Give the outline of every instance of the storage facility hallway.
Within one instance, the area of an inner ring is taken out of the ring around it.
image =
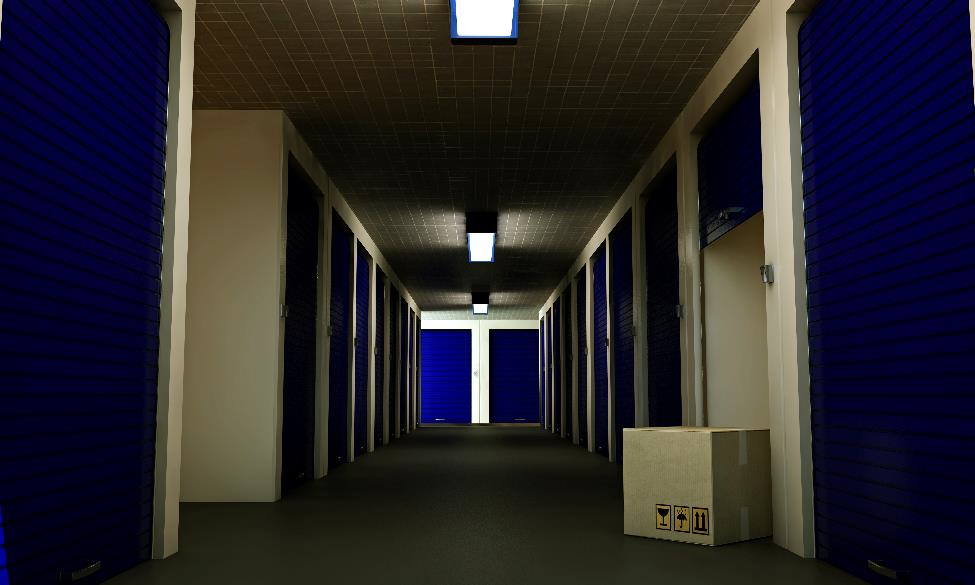
[[[824,563],[801,559],[765,540],[721,547],[703,547],[623,536],[620,467],[535,428],[494,426],[421,428],[407,438],[320,481],[303,486],[279,502],[263,504],[182,504],[181,553],[167,560],[149,562],[109,582],[113,585],[234,583],[240,585],[277,583],[408,584],[613,584],[836,585],[863,583]]]

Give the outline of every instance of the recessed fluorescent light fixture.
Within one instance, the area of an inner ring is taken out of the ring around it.
[[[451,38],[455,41],[515,41],[518,36],[518,10],[519,0],[450,0],[451,20]]]
[[[474,292],[472,295],[472,306],[474,315],[488,315],[489,293],[485,292]]]
[[[493,262],[497,228],[497,213],[466,213],[466,229],[470,262]]]

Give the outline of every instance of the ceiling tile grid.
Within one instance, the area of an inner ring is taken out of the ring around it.
[[[454,45],[449,40],[449,0],[199,0],[198,7],[195,108],[285,110],[424,311],[462,311],[472,288],[489,288],[498,307],[532,316],[551,292],[754,7],[758,0],[521,0],[519,40],[515,45]],[[464,211],[496,210],[500,213],[496,263],[472,266],[466,262]]]

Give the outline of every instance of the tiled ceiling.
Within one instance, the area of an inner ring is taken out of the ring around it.
[[[754,7],[758,0],[520,0],[520,40],[514,45],[453,45],[449,39],[449,0],[199,0],[198,9],[195,107],[225,109],[282,109],[287,112],[424,312],[462,315],[473,287],[489,287],[495,315],[533,317]],[[497,260],[492,266],[466,263],[464,211],[496,210],[500,213]]]

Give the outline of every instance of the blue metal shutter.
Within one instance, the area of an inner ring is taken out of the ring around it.
[[[376,272],[375,299],[375,343],[374,404],[374,447],[377,448],[383,445],[384,431],[384,412],[383,389],[385,377],[385,310],[385,276],[378,266]]]
[[[586,268],[582,268],[577,277],[576,290],[577,297],[578,361],[577,365],[578,385],[577,403],[578,407],[578,425],[580,445],[588,449],[588,406],[587,402],[588,386],[587,313],[587,293]]]
[[[623,427],[630,428],[635,427],[634,384],[633,286],[632,265],[632,217],[629,211],[610,234],[611,255],[612,300],[611,304],[613,324],[614,384],[614,397],[615,453],[617,462],[622,463],[622,443]]]
[[[355,444],[355,451],[357,455],[366,452],[368,436],[368,407],[369,311],[370,281],[370,257],[363,245],[359,242],[356,265],[356,293],[355,356],[354,362],[355,366],[354,430]]]
[[[421,334],[422,351],[420,355],[421,361],[422,392],[421,419],[422,424],[440,424],[444,423],[467,424],[471,423],[472,351],[472,338],[470,330],[423,330]]]
[[[535,403],[537,397],[534,376],[538,369],[538,352],[539,332],[532,330],[508,330],[494,329],[489,332],[490,412],[490,422],[495,423],[535,423],[539,421]]]
[[[328,433],[329,467],[333,468],[347,461],[348,453],[348,431],[349,371],[348,362],[349,358],[351,307],[352,236],[351,232],[339,215],[333,211],[330,259],[330,344],[329,367],[329,422]]]
[[[572,308],[571,298],[572,288],[569,284],[561,294],[565,304],[562,311],[562,345],[564,353],[563,365],[564,377],[563,390],[564,422],[565,436],[572,439],[574,413],[573,411],[572,388],[573,369],[572,356],[572,325],[571,321],[572,313]]]
[[[560,352],[561,334],[561,301],[557,298],[553,304],[552,315],[552,326],[551,345],[554,378],[552,394],[553,400],[553,431],[557,434],[561,433],[562,423],[562,400],[561,402],[562,391],[561,350]]]
[[[169,50],[169,29],[145,0],[88,2],[6,1],[0,63],[0,391],[0,582],[55,583],[60,573],[102,562],[94,580],[103,580],[149,558],[151,544],[160,314]]]
[[[539,361],[539,386],[538,390],[539,410],[539,422],[543,429],[545,424],[544,405],[545,377],[546,368],[544,351],[545,337],[545,320],[544,317],[539,321],[539,345],[538,349]]]
[[[608,325],[606,283],[606,252],[604,243],[593,256],[593,292],[594,314],[594,345],[593,349],[594,365],[594,439],[596,452],[608,457],[608,415],[609,411],[608,396],[608,368],[607,355]]]
[[[407,390],[408,384],[409,368],[408,366],[410,354],[409,349],[410,345],[409,336],[409,309],[406,299],[401,299],[400,306],[400,348],[399,352],[400,360],[400,381],[399,394],[400,428],[401,434],[406,432],[408,423],[408,394]]]
[[[390,338],[389,355],[389,369],[388,414],[389,437],[390,441],[395,437],[396,429],[397,397],[398,387],[396,382],[399,365],[399,328],[398,310],[400,296],[397,289],[390,282],[389,321],[389,334]]]
[[[554,427],[554,423],[552,415],[553,386],[552,375],[553,368],[552,345],[552,309],[550,308],[546,314],[545,343],[546,369],[545,367],[545,428],[551,431]]]
[[[285,322],[282,433],[281,490],[285,493],[300,483],[314,478],[315,416],[316,394],[319,244],[319,226],[321,219],[316,190],[303,178],[301,170],[292,163],[289,167],[289,190],[287,202],[286,278],[285,301],[288,310]]]
[[[407,388],[407,392],[408,402],[407,406],[408,418],[408,429],[412,430],[415,425],[416,416],[415,409],[415,350],[415,313],[411,307],[409,313],[409,362],[408,366],[409,372],[409,384]]]
[[[973,459],[975,406],[975,262],[972,218],[975,213],[975,120],[968,4],[957,0],[844,2],[823,0],[800,30],[800,57],[805,219],[817,546],[818,556],[874,583],[885,582],[867,570],[867,560],[884,560],[897,569],[910,570],[913,584],[971,583],[975,569],[972,558],[975,542],[967,527],[975,516]]]
[[[699,217],[702,248],[712,243],[735,227],[761,211],[763,204],[761,146],[760,95],[759,85],[757,80],[737,103],[719,119],[701,140],[698,149],[699,181]]]
[[[670,167],[648,193],[645,212],[648,330],[648,398],[650,426],[679,426],[682,422],[681,373],[679,302],[679,267],[677,233],[677,180],[676,167]]]

